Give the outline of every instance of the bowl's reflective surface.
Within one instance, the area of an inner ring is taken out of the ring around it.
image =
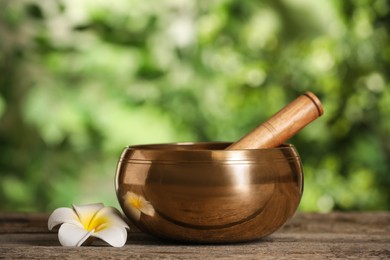
[[[298,205],[303,191],[303,175],[300,159],[293,145],[285,145],[278,148],[271,149],[223,151],[230,143],[179,143],[175,144],[145,145],[129,147],[124,150],[118,164],[116,179],[116,190],[119,202],[124,212],[141,230],[161,238],[205,243],[238,242],[256,239],[267,235],[275,231],[286,222],[288,218],[292,216]],[[146,214],[134,215],[134,206],[124,199],[128,193],[136,194],[149,201],[155,212],[153,216]]]

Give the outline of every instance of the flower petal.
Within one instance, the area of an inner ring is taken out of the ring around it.
[[[66,246],[80,246],[93,234],[94,230],[93,230],[89,232],[83,228],[80,227],[72,224],[65,223],[63,224],[62,224],[58,232],[58,237],[61,244],[61,245]]]
[[[80,223],[79,222],[77,214],[72,210],[73,209],[62,207],[64,208],[59,208],[53,211],[48,220],[48,229],[51,230],[56,226],[63,223],[68,223],[76,225],[80,227],[82,227]]]
[[[117,247],[121,247],[126,243],[127,237],[127,232],[125,228],[124,227],[116,226],[111,226],[94,233],[92,236],[99,238],[106,242],[112,246]]]
[[[126,204],[126,210],[127,208],[129,214],[136,220],[140,220],[141,215],[141,211],[139,209],[135,208],[128,204]]]
[[[133,206],[134,202],[134,201],[138,201],[139,200],[139,196],[133,192],[129,191],[124,195],[123,194],[123,198],[125,202],[125,203],[130,205]]]
[[[104,208],[104,204],[102,203],[97,203],[93,204],[89,204],[77,206],[78,205],[73,205],[74,210],[76,213],[78,217],[81,224],[87,229],[91,220],[94,216],[100,209]]]
[[[154,208],[153,207],[150,202],[145,200],[143,203],[141,208],[140,209],[141,212],[146,215],[150,216],[154,216],[155,212]]]
[[[116,226],[129,229],[129,227],[127,223],[124,220],[120,212],[116,208],[110,207],[104,207],[95,214],[94,218],[104,218],[108,226]]]

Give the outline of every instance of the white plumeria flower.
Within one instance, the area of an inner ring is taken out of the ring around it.
[[[132,216],[137,220],[139,220],[141,216],[141,212],[142,213],[149,216],[154,216],[155,212],[154,208],[153,207],[150,202],[146,200],[143,196],[135,194],[134,192],[127,192],[123,197],[125,205],[130,207],[126,207],[129,211]]]
[[[128,226],[121,216],[120,212],[116,209],[112,207],[106,207],[101,203],[97,203],[95,204],[91,204],[79,206],[73,205],[73,209],[64,207],[56,209],[50,216],[48,220],[48,227],[50,231],[57,225],[62,224],[58,232],[58,238],[62,246],[79,246],[90,243],[93,238],[98,238],[115,247],[121,247],[126,243]]]

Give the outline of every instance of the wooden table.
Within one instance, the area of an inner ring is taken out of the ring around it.
[[[316,259],[328,258],[355,259],[390,259],[390,212],[346,213],[335,212],[328,214],[298,213],[280,230],[268,237],[258,241],[247,243],[224,245],[197,245],[173,243],[155,239],[132,228],[129,232],[127,244],[121,248],[110,247],[96,240],[92,246],[78,248],[72,247],[61,247],[58,241],[56,232],[48,232],[47,227],[48,214],[24,213],[0,213],[0,259],[43,259],[48,258],[52,259],[109,258],[117,259],[124,258],[128,259],[137,258],[170,259],[208,259],[212,258],[233,259],[241,258],[256,259],[301,259],[305,258]]]

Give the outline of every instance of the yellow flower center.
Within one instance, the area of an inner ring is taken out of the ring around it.
[[[93,230],[96,232],[105,228],[107,224],[108,226],[108,221],[107,217],[103,216],[100,216],[92,215],[83,219],[83,221],[81,222],[83,226],[87,231],[91,231]]]
[[[130,199],[130,205],[133,207],[137,209],[141,209],[142,205],[142,203],[140,199],[138,198],[133,198],[135,197],[131,198]]]

